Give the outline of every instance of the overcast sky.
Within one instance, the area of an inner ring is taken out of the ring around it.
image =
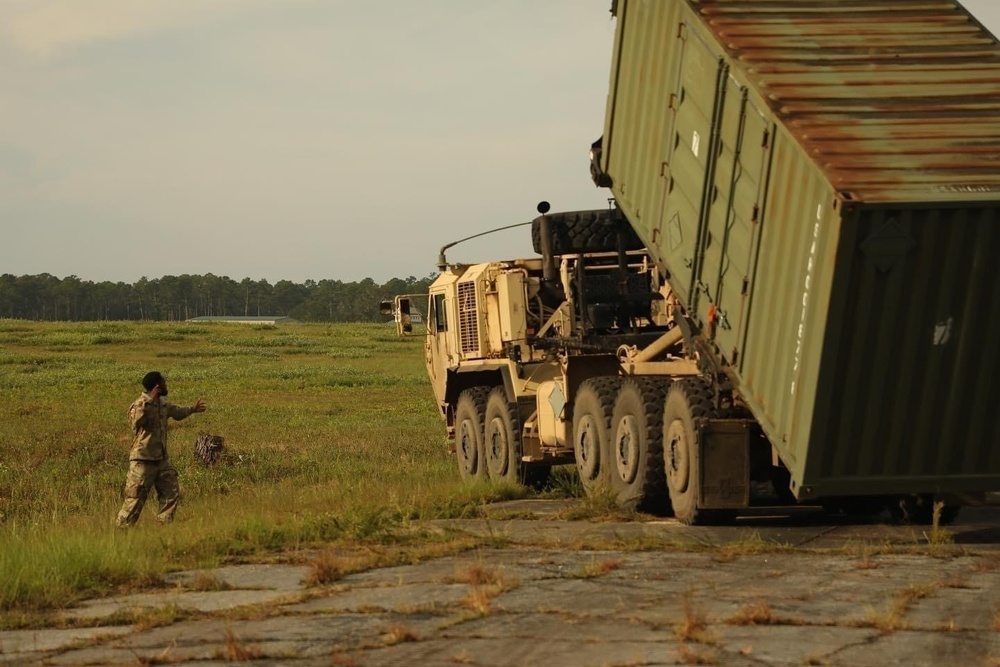
[[[270,280],[385,279],[431,274],[441,245],[490,228],[532,219],[536,202],[547,198],[556,210],[605,207],[607,192],[592,186],[586,152],[602,130],[614,25],[608,12],[611,0],[431,0],[420,2],[385,0],[0,0],[0,273],[74,275],[85,280],[127,281],[188,273]],[[448,259],[474,262],[531,254],[528,229],[520,227],[450,249]],[[997,34],[1000,30],[998,0],[967,0],[964,4]]]

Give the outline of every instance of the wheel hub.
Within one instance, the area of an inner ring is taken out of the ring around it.
[[[617,472],[623,482],[630,484],[636,479],[639,465],[639,450],[640,438],[635,418],[629,414],[620,420],[615,435],[615,455]]]
[[[506,472],[508,463],[508,442],[503,422],[500,418],[494,418],[489,425],[489,431],[488,441],[489,445],[488,458],[488,467],[490,472],[496,477],[500,477]]]
[[[584,480],[592,481],[597,478],[599,467],[599,440],[597,434],[597,426],[592,415],[587,415],[580,419],[579,432],[576,439],[576,456],[579,473]]]
[[[471,475],[474,474],[477,455],[476,448],[476,441],[474,435],[473,426],[468,420],[461,422],[459,429],[457,448],[461,459],[461,464],[464,470]]]
[[[667,432],[667,441],[665,445],[666,469],[668,482],[671,488],[678,492],[684,492],[687,488],[689,480],[690,470],[688,455],[688,449],[684,427],[682,421],[678,419],[670,423]]]

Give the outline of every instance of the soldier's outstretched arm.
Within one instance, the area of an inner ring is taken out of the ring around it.
[[[193,406],[187,407],[183,407],[172,404],[167,404],[168,416],[178,421],[184,419],[192,414],[196,413],[203,412],[207,409],[203,401],[200,398]]]

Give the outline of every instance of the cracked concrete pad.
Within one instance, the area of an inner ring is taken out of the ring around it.
[[[861,569],[834,556],[781,554],[776,557],[742,557],[704,576],[704,582],[692,590],[690,601],[697,606],[711,600],[707,613],[712,614],[722,604],[728,602],[737,609],[730,611],[730,618],[745,608],[765,601],[773,615],[787,622],[803,622],[815,625],[842,623],[846,619],[862,620],[873,614],[887,613],[899,599],[917,591],[938,586],[937,582],[969,567],[969,562],[959,559],[939,563],[932,559],[916,560],[908,556],[887,557],[878,569]]]
[[[428,636],[437,631],[442,622],[442,618],[425,615],[417,617],[388,614],[333,614],[327,615],[292,615],[250,620],[203,619],[182,622],[117,639],[103,645],[71,650],[50,658],[46,663],[57,665],[110,664],[135,664],[139,661],[157,660],[163,662],[211,661],[215,664],[236,661],[234,657],[242,654],[248,659],[297,660],[327,656],[336,651],[354,650],[367,646],[383,646],[395,636],[405,631],[417,637]]]
[[[205,573],[177,573],[178,588],[88,603],[89,614],[112,613],[124,605],[144,603],[205,609],[203,615],[156,628],[85,628],[80,640],[62,630],[32,630],[33,649],[24,642],[28,631],[0,632],[0,664],[123,665],[181,662],[190,667],[236,661],[288,665],[474,665],[503,667],[540,664],[552,667],[701,664],[771,667],[790,665],[1000,665],[999,632],[992,630],[1000,603],[999,510],[992,507],[985,521],[956,528],[956,540],[992,539],[981,552],[957,546],[914,553],[893,553],[886,544],[907,544],[914,532],[892,527],[811,525],[809,516],[763,532],[745,527],[689,529],[670,522],[599,524],[547,521],[492,522],[488,530],[517,537],[507,543],[405,566],[377,569],[344,577],[333,586],[302,589],[305,568],[283,565],[235,566]],[[826,540],[837,548],[786,551],[784,545],[764,542],[762,535],[813,544]],[[208,576],[228,584],[233,591],[184,591],[184,586],[204,586]],[[852,541],[865,535],[879,535],[879,543]],[[490,585],[488,573],[496,574],[505,591]],[[467,596],[480,592],[479,607]],[[249,601],[260,606],[233,611]]]
[[[637,541],[650,540],[694,546],[715,547],[738,543],[751,538],[767,543],[817,549],[842,549],[846,547],[926,545],[926,527],[884,524],[875,517],[829,517],[816,508],[799,507],[795,508],[758,508],[742,511],[734,525],[707,528],[684,526],[673,520],[644,520],[597,523],[561,520],[550,514],[535,513],[542,518],[533,521],[484,519],[431,521],[427,525],[483,536],[506,539],[519,544],[554,545],[575,545],[598,544],[610,541]],[[958,522],[946,529],[957,545],[974,545],[984,550],[1000,550],[1000,526],[996,525],[997,507],[964,507]],[[524,500],[492,505],[490,509],[528,513],[533,503],[545,501]]]
[[[995,633],[939,632],[898,631],[887,635],[875,638],[871,642],[847,647],[836,654],[836,664],[860,667],[881,667],[921,665],[950,666],[970,666],[989,665],[1000,657],[1000,635]]]
[[[409,584],[447,581],[454,578],[461,569],[462,565],[462,556],[447,556],[420,562],[420,563],[374,569],[347,575],[337,582],[338,585],[360,585],[365,586],[392,585],[405,582]]]
[[[110,626],[106,627],[59,629],[20,630],[0,632],[0,663],[13,662],[24,659],[30,659],[36,655],[70,646],[87,644],[130,633],[135,629],[131,626]]]
[[[515,549],[478,549],[415,564],[375,569],[346,576],[337,583],[347,585],[367,584],[390,585],[405,582],[410,584],[422,582],[433,582],[446,583],[464,581],[475,571],[480,570],[498,573],[502,576],[524,581],[532,579],[563,575],[571,569],[579,567],[581,555],[576,552],[563,552],[528,547]]]
[[[599,610],[603,613],[624,612],[637,606],[650,603],[661,598],[660,594],[644,587],[638,582],[626,586],[619,582],[608,582],[597,579],[548,579],[535,582],[530,586],[521,587],[502,593],[493,599],[493,607],[508,612],[531,613],[557,613],[567,611],[588,609]]]
[[[698,664],[691,656],[698,655],[706,659],[699,664],[716,664],[737,667],[760,667],[760,663],[756,663],[741,656],[722,656],[715,647],[699,646],[684,646],[674,641],[608,641],[601,643],[585,643],[571,638],[550,637],[542,641],[515,637],[501,639],[489,638],[466,638],[459,644],[447,639],[403,643],[388,647],[345,654],[359,667],[377,667],[402,666],[441,667],[468,664],[477,667],[510,667],[570,665],[574,667],[607,667],[637,665],[652,667],[663,665]]]
[[[621,564],[621,552],[588,550],[579,552],[562,552],[549,549],[518,548],[514,549],[495,550],[484,558],[480,556],[473,560],[468,560],[460,564],[460,572],[468,574],[474,568],[481,567],[488,571],[495,571],[505,580],[517,581],[523,584],[537,580],[559,578],[579,578],[598,571],[605,563],[612,563],[614,567],[605,568],[610,571]]]
[[[501,538],[516,544],[525,544],[545,547],[562,546],[585,547],[589,545],[601,545],[609,542],[672,541],[695,544],[692,537],[685,534],[685,527],[676,522],[670,523],[637,522],[629,523],[591,523],[540,519],[536,520],[487,521],[479,519],[431,521],[431,525],[440,525],[481,537]]]
[[[561,552],[548,549],[517,549],[503,551],[486,561],[523,582],[552,578],[562,578],[576,576],[587,569],[608,561],[620,560],[621,552],[612,551]]]
[[[226,566],[211,570],[184,571],[171,574],[166,578],[168,582],[182,587],[194,585],[200,578],[209,577],[232,588],[289,591],[297,591],[305,588],[304,581],[309,572],[309,568],[304,566],[261,564],[242,564],[238,565]]]
[[[422,583],[420,584],[402,584],[394,586],[364,587],[335,590],[324,596],[315,598],[298,604],[286,606],[285,610],[291,613],[307,613],[380,610],[408,613],[415,611],[432,611],[456,605],[471,592],[468,584],[446,584]]]
[[[169,575],[166,580],[177,587],[166,590],[86,601],[77,607],[67,610],[62,614],[64,618],[75,620],[96,620],[124,612],[133,612],[171,607],[202,612],[213,612],[245,606],[271,604],[293,598],[305,588],[303,581],[308,569],[302,566],[252,564],[228,566],[209,571],[184,571]],[[202,591],[183,590],[185,586],[192,586],[207,577],[215,580],[230,588],[224,590]]]
[[[732,526],[715,526],[708,530],[701,527],[685,526],[674,520],[663,520],[620,522],[561,521],[552,519],[497,521],[471,519],[430,522],[436,525],[445,526],[480,536],[506,539],[516,544],[533,544],[543,546],[566,545],[581,546],[619,543],[623,544],[649,542],[672,544],[689,548],[711,549],[752,539],[765,543],[792,546],[813,542],[838,528],[828,526],[790,525],[786,522],[776,522],[772,525],[740,523]]]
[[[79,606],[65,611],[63,615],[66,619],[85,620],[95,620],[108,617],[118,613],[138,612],[169,607],[204,612],[216,612],[245,606],[271,604],[291,598],[287,592],[271,590],[226,590],[224,591],[192,592],[177,591],[137,594],[104,599],[86,601]]]
[[[621,644],[651,642],[672,642],[676,640],[673,628],[653,625],[634,620],[625,615],[610,611],[605,613],[597,609],[574,611],[548,612],[533,614],[501,612],[470,620],[450,628],[446,631],[449,636],[457,638],[491,638],[500,639],[516,637],[521,640],[546,641],[554,637],[573,637],[582,645],[610,642]]]
[[[753,659],[757,665],[773,665],[848,664],[830,658],[845,647],[867,644],[878,633],[870,629],[842,627],[761,625],[742,626],[722,625],[711,628],[719,647],[729,654],[739,654]]]
[[[134,648],[115,643],[70,650],[46,658],[43,664],[72,666],[89,665],[127,665],[189,663],[193,661],[212,661],[223,656],[219,649],[225,645],[200,645],[194,646],[169,642],[162,645],[148,648]]]
[[[1000,612],[1000,589],[997,585],[997,577],[981,573],[973,573],[965,576],[957,575],[950,579],[943,579],[942,585],[925,598],[918,601],[908,613],[907,619],[913,626],[927,628],[942,628],[946,629],[992,631],[998,628],[997,624]]]

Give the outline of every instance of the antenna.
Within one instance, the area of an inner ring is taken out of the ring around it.
[[[505,226],[492,229],[457,240],[441,247],[437,263],[437,267],[440,272],[446,271],[448,267],[448,263],[445,254],[446,250],[460,243],[489,234],[513,228],[532,224],[533,221],[529,221]]]

